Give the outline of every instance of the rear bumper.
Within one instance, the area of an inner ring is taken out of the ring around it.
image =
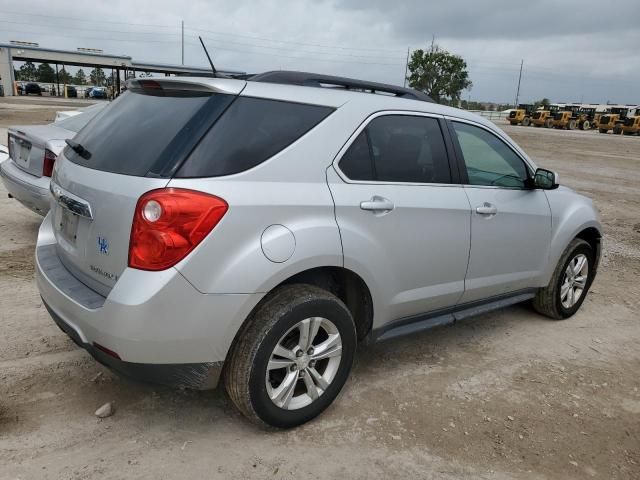
[[[49,209],[50,194],[49,189],[50,178],[46,177],[37,177],[26,172],[19,168],[11,158],[10,158],[0,164],[0,175],[6,188],[11,195],[13,197],[29,209],[41,215],[46,215]]]
[[[258,294],[217,295],[200,293],[175,269],[158,272],[148,272],[127,268],[107,297],[101,296],[75,278],[58,259],[49,215],[45,219],[39,233],[36,255],[36,279],[43,301],[54,320],[74,341],[102,363],[125,375],[148,382],[202,389],[215,388],[228,351],[239,328],[262,296]],[[120,358],[109,355],[96,346],[101,346],[117,354]]]
[[[174,387],[184,387],[202,390],[216,388],[222,372],[223,362],[194,363],[184,364],[148,364],[127,362],[110,355],[91,344],[83,342],[82,338],[75,329],[65,322],[45,301],[44,304],[53,319],[60,329],[64,332],[79,346],[84,349],[100,363],[124,376],[141,382],[159,384]]]

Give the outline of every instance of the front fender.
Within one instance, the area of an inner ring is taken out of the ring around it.
[[[593,204],[592,200],[565,187],[560,188],[546,192],[552,214],[552,230],[549,261],[543,275],[544,285],[548,284],[559,260],[567,245],[582,232],[589,228],[595,228],[602,238],[602,227],[598,213]],[[596,269],[600,252],[596,251]]]

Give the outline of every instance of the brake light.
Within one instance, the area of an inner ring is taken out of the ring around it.
[[[136,269],[156,271],[166,269],[176,264],[195,248],[212,230],[227,212],[228,204],[221,198],[205,193],[179,188],[166,188],[148,192],[138,199],[134,215],[129,250],[129,266]]]
[[[51,151],[47,149],[45,149],[43,165],[43,176],[47,177],[51,177],[53,172],[54,164],[58,156]]]

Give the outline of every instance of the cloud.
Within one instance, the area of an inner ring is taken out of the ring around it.
[[[509,0],[448,0],[444,2],[371,0],[270,0],[236,1],[119,0],[92,3],[90,7],[67,0],[25,0],[17,7],[14,1],[0,0],[0,42],[15,39],[37,41],[43,46],[73,49],[79,46],[101,48],[110,53],[125,53],[137,59],[157,62],[180,63],[180,20],[185,22],[185,64],[207,65],[196,35],[202,35],[218,67],[256,72],[279,68],[318,71],[402,84],[407,47],[417,48],[426,46],[435,34],[437,44],[467,59],[474,87],[464,95],[480,100],[513,101],[520,60],[525,59],[521,98],[527,100],[548,97],[554,100],[601,102],[605,100],[640,103],[640,89],[635,88],[635,77],[640,70],[639,30],[640,2],[624,1],[615,5],[587,0],[531,0],[524,2]]]

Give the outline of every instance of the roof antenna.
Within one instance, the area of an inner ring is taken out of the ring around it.
[[[202,46],[204,50],[211,67],[214,76],[217,76],[217,71],[213,63],[206,47],[203,41],[201,36],[198,37]]]

